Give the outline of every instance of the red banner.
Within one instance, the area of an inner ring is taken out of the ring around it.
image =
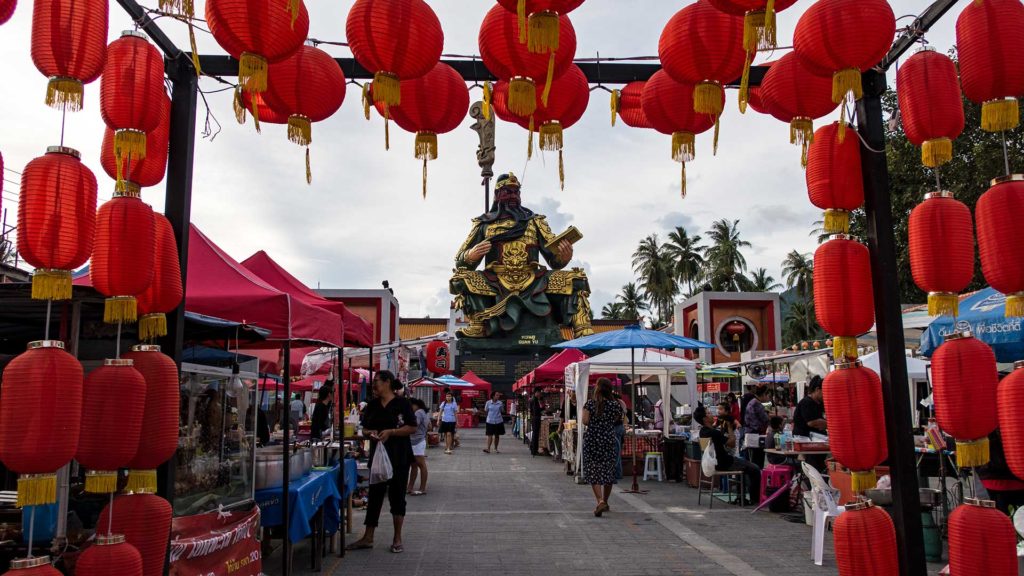
[[[170,544],[170,576],[260,576],[262,565],[260,545],[256,538],[260,522],[258,507],[250,512],[239,512],[219,514],[215,512],[191,516],[174,518],[172,526],[172,540]]]

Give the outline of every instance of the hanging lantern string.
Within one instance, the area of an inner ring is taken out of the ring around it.
[[[34,534],[35,516],[36,506],[31,506],[29,528],[29,535],[27,553],[27,558],[33,558],[33,546]]]
[[[122,325],[119,319],[117,327],[116,344],[115,355],[115,359],[120,359],[120,349],[121,333],[121,329]]]
[[[112,529],[113,525],[113,520],[114,498],[114,492],[109,493],[110,502],[109,507],[108,526],[108,536],[111,536],[113,533]],[[120,324],[119,329],[120,331]]]
[[[1004,163],[1005,175],[1009,175],[1011,174],[1009,161],[1008,156],[1007,144],[1006,140],[1005,131],[1006,130],[1000,131],[1002,143],[1002,148]]]
[[[46,319],[44,331],[44,340],[49,340],[50,324],[51,318],[52,300],[47,299],[47,306]]]

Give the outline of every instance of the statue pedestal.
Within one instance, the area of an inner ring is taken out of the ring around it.
[[[559,350],[549,347],[563,341],[560,328],[549,317],[541,318],[526,316],[515,332],[502,335],[483,338],[460,338],[457,343],[458,349],[456,373],[461,373],[470,370],[482,378],[492,383],[494,390],[510,395],[515,381],[538,366]]]

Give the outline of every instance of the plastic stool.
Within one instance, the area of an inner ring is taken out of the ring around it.
[[[664,481],[664,465],[663,454],[660,452],[645,452],[644,472],[643,479],[645,482],[650,476],[660,482]]]

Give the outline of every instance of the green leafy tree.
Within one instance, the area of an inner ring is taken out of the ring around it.
[[[754,270],[750,278],[750,290],[757,292],[773,292],[784,287],[775,280],[773,276],[769,275],[765,268],[759,268]]]
[[[680,285],[685,284],[688,291],[686,296],[693,296],[695,284],[700,280],[705,263],[704,254],[706,248],[700,244],[701,236],[696,234],[691,237],[683,227],[679,226],[668,234],[668,240],[664,245],[664,251],[672,262],[672,268],[676,278]]]
[[[802,312],[805,324],[804,329],[805,334],[811,334],[811,316],[805,312],[812,309],[811,301],[813,297],[813,259],[808,255],[802,254],[793,249],[786,257],[782,264],[782,272],[788,288],[796,287],[798,295],[803,299]]]
[[[611,302],[604,305],[601,310],[601,318],[608,320],[620,320],[623,316],[623,304],[620,302]]]
[[[620,319],[640,321],[642,315],[642,311],[648,310],[648,305],[635,283],[631,282],[623,286],[622,291],[617,297],[621,306],[621,315]]]
[[[791,303],[786,316],[783,321],[783,342],[792,343],[819,338],[822,330],[818,326],[814,317],[814,306],[798,300]]]
[[[711,289],[717,291],[739,291],[744,289],[748,282],[744,274],[747,268],[747,264],[742,250],[751,246],[750,242],[741,239],[738,226],[739,220],[730,221],[726,219],[721,219],[713,223],[707,234],[708,240],[712,243],[705,253],[706,267],[705,276]]]
[[[651,234],[640,242],[633,256],[632,261],[634,272],[639,276],[639,285],[657,316],[658,323],[665,323],[667,318],[671,313],[672,304],[675,296],[678,292],[678,286],[673,269],[673,262],[659,243],[657,235]]]

